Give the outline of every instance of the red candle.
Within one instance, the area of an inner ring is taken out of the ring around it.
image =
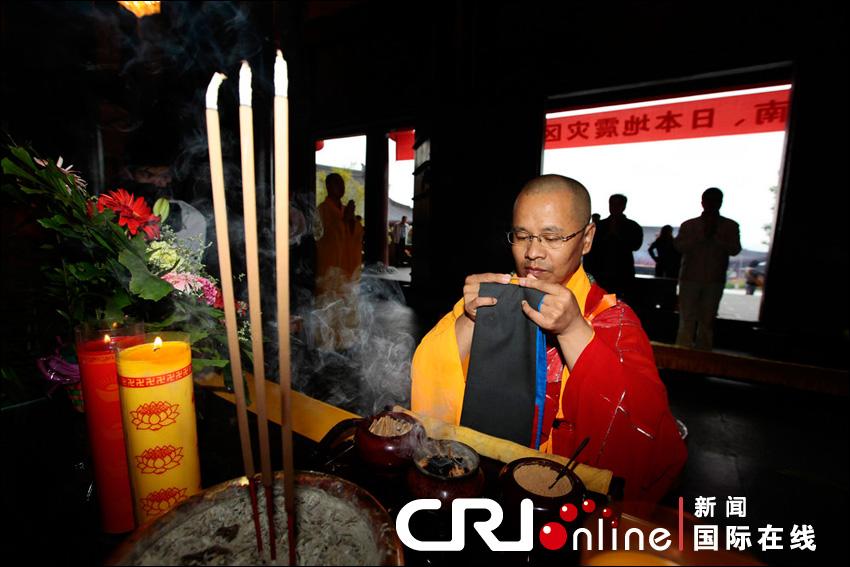
[[[135,530],[133,503],[122,424],[121,407],[118,388],[115,349],[117,344],[129,346],[143,342],[143,338],[140,327],[136,336],[111,336],[105,332],[78,328],[76,345],[79,364],[86,419],[93,464],[95,483],[99,503],[102,529],[108,533],[121,533]],[[128,329],[116,329],[113,333],[126,333]],[[85,340],[92,335],[99,335],[99,338]]]

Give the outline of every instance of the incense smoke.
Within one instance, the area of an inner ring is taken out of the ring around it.
[[[121,86],[101,99],[124,118],[107,126],[125,132],[128,149],[122,157],[127,167],[123,177],[156,196],[166,195],[191,204],[207,218],[204,244],[215,243],[204,101],[205,87],[215,71],[228,75],[219,92],[222,148],[232,261],[236,299],[248,301],[244,278],[245,262],[237,108],[237,72],[241,60],[250,60],[254,75],[257,192],[266,374],[271,381],[278,375],[277,328],[275,300],[273,201],[268,163],[270,125],[264,121],[263,108],[267,110],[273,90],[271,50],[263,50],[268,41],[253,22],[251,4],[230,2],[164,3],[162,15],[138,19],[109,3],[63,3],[69,26],[97,30],[98,54],[86,67],[87,73],[117,72]],[[366,275],[356,284],[348,284],[343,296],[330,300],[315,297],[313,269],[315,231],[318,227],[313,187],[293,192],[292,209],[300,211],[304,223],[295,223],[291,212],[291,313],[303,320],[303,328],[292,336],[292,379],[295,389],[358,413],[371,414],[391,404],[409,404],[410,363],[415,345],[413,337],[414,314],[406,305],[398,283]],[[218,256],[214,245],[208,248],[203,260],[212,275],[218,273]],[[140,178],[155,169],[158,177]],[[122,180],[109,179],[107,189]],[[53,10],[55,5],[44,3],[42,9]]]
[[[358,282],[345,284],[343,293],[332,298],[319,297],[317,306],[303,306],[298,313],[304,318],[305,329],[300,338],[293,338],[293,352],[299,351],[299,356],[293,358],[293,384],[295,388],[327,402],[362,415],[373,414],[395,404],[409,405],[410,387],[410,365],[415,344],[413,336],[415,320],[414,312],[404,304],[404,296],[397,282],[366,275]]]

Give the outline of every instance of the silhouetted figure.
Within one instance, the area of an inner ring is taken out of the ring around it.
[[[678,278],[681,261],[681,255],[675,247],[673,233],[673,229],[671,225],[664,225],[655,241],[648,247],[648,253],[656,263],[655,272],[655,276],[661,278]]]
[[[362,263],[362,257],[363,235],[364,229],[359,216],[355,214],[355,204],[353,200],[349,200],[343,212],[343,221],[345,228],[345,232],[344,251],[342,259],[342,266],[343,271],[350,280],[355,281],[360,279]]]
[[[633,252],[639,249],[643,240],[643,231],[639,224],[625,216],[624,212],[627,202],[627,196],[616,194],[609,197],[609,217],[599,221],[593,244],[591,264],[597,271],[592,273],[600,286],[622,298],[628,299],[634,283],[635,272]]]
[[[408,233],[410,225],[407,221],[406,215],[403,215],[400,222],[399,222],[393,227],[392,234],[392,239],[395,250],[395,264],[398,266],[402,266],[406,261],[406,245]]]
[[[764,273],[759,265],[761,261],[757,260],[752,260],[749,264],[745,271],[745,289],[747,295],[754,295],[755,290],[764,285]]]
[[[718,214],[724,197],[720,189],[712,187],[704,191],[702,197],[703,212],[701,216],[685,221],[674,240],[676,248],[683,254],[679,280],[679,301],[680,319],[676,342],[682,346],[711,350],[713,343],[713,325],[726,282],[729,256],[737,255],[741,250],[739,224]]]
[[[317,293],[321,294],[330,291],[335,291],[341,283],[341,274],[345,250],[346,232],[343,217],[343,206],[341,200],[345,192],[344,180],[339,174],[331,173],[326,178],[327,197],[318,207],[318,214],[321,225],[321,237],[317,239],[317,266],[316,271]]]
[[[596,248],[594,247],[586,254],[582,258],[583,269],[595,279],[598,271],[598,254],[596,254]],[[600,213],[593,213],[591,216],[591,223],[598,227],[601,217]]]
[[[319,350],[340,352],[352,347],[356,339],[356,332],[359,322],[357,288],[360,272],[360,256],[361,246],[353,246],[353,240],[358,237],[362,240],[362,230],[358,231],[358,223],[354,214],[354,204],[351,200],[345,208],[342,204],[342,198],[345,192],[344,180],[339,174],[331,173],[326,178],[327,198],[319,205],[318,210],[322,231],[321,236],[317,241],[316,304],[317,309],[312,313],[312,342]]]

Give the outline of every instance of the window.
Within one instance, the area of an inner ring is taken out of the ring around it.
[[[355,201],[355,214],[360,216],[365,221],[365,173],[366,151],[366,135],[331,139],[317,142],[316,147],[316,205],[321,204],[328,194],[325,185],[325,179],[329,173],[337,173],[342,176],[345,186],[345,193],[341,199],[344,206],[350,199]]]
[[[654,263],[647,250],[664,224],[672,225],[675,233],[682,222],[701,213],[701,194],[707,187],[718,187],[725,193],[721,214],[738,222],[741,229],[742,253],[730,259],[726,290],[718,317],[756,321],[761,301],[761,286],[746,286],[747,267],[758,265],[763,272],[771,241],[779,191],[791,84],[769,86],[592,108],[572,109],[547,114],[542,172],[563,174],[581,181],[590,191],[594,212],[608,217],[608,197],[619,192],[628,197],[626,215],[644,228],[644,245],[634,254],[637,277],[654,277]]]

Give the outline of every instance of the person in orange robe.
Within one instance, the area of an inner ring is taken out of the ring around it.
[[[361,275],[362,259],[363,234],[364,230],[360,218],[355,211],[356,206],[353,200],[349,200],[345,207],[343,214],[343,222],[345,229],[345,239],[341,268],[348,279],[352,281],[358,281]]]
[[[466,278],[462,299],[422,340],[414,355],[411,374],[411,410],[459,425],[463,408],[466,377],[477,311],[495,304],[496,299],[478,295],[482,283],[514,284],[541,290],[545,295],[538,309],[524,302],[518,307],[548,336],[547,381],[542,423],[537,450],[569,457],[585,436],[591,439],[578,461],[608,470],[625,479],[624,498],[638,505],[656,502],[673,487],[688,455],[669,407],[665,388],[659,377],[649,341],[632,309],[589,280],[581,265],[582,256],[591,249],[596,226],[590,221],[590,197],[585,187],[575,180],[557,175],[545,175],[526,183],[515,201],[510,241],[517,274],[475,274]]]
[[[344,281],[342,270],[346,246],[346,231],[343,216],[342,198],[345,192],[344,179],[338,174],[332,173],[327,175],[325,182],[327,190],[327,197],[318,207],[318,214],[322,230],[321,237],[316,241],[317,255],[316,278],[318,295],[330,292],[337,292]]]

